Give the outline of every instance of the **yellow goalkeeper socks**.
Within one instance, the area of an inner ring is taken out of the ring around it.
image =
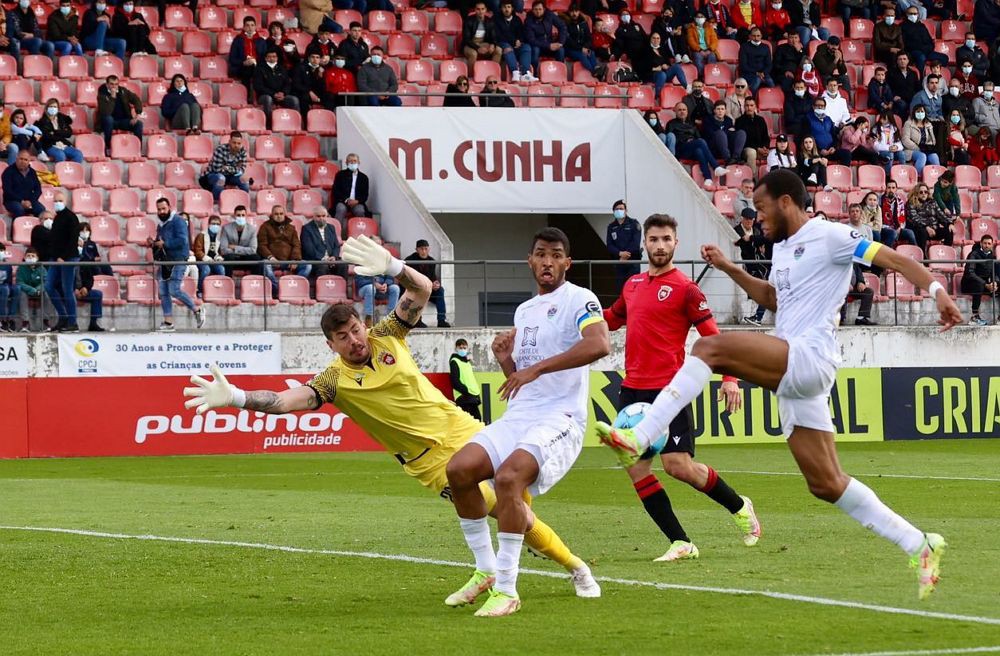
[[[533,527],[525,535],[525,543],[534,550],[562,566],[568,571],[572,571],[583,565],[583,561],[572,553],[552,528],[535,515]]]

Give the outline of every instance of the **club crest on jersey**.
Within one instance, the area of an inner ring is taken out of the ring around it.
[[[671,286],[667,285],[661,285],[658,291],[657,295],[658,301],[662,302],[666,300],[670,295],[673,291]]]
[[[779,290],[785,290],[790,289],[790,282],[789,277],[790,269],[779,269],[774,273],[776,274],[777,288]]]
[[[704,300],[700,302],[698,309],[700,311],[705,311],[709,309],[709,304],[708,306],[707,300]]]
[[[800,245],[795,248],[793,254],[794,260],[799,260],[804,253],[805,249],[805,245]]]
[[[380,361],[383,365],[390,366],[394,365],[396,361],[394,357],[391,353],[387,352],[383,352],[380,357]]]
[[[548,309],[547,313],[547,317],[550,321],[551,320],[557,315],[558,311],[558,307],[554,305]]]
[[[525,328],[522,338],[521,347],[531,346],[537,346],[537,338],[538,326],[534,327],[529,327]]]

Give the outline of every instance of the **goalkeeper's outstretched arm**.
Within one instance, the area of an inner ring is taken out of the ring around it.
[[[419,321],[423,310],[426,305],[432,290],[432,282],[426,276],[404,263],[402,271],[395,278],[404,291],[395,309],[397,317],[408,325],[413,326]]]
[[[229,382],[217,366],[213,365],[210,369],[213,377],[211,381],[196,375],[191,377],[190,382],[196,386],[185,388],[182,393],[189,399],[184,403],[187,409],[195,408],[199,415],[210,409],[224,407],[234,407],[274,414],[279,414],[316,409],[321,405],[314,390],[307,386],[277,392],[266,390],[244,391]]]
[[[387,249],[365,235],[348,239],[341,249],[341,256],[345,261],[356,265],[355,273],[365,276],[375,276],[388,275],[394,277],[405,290],[395,309],[396,314],[402,321],[411,326],[417,323],[432,291],[432,283],[428,278],[392,255]]]

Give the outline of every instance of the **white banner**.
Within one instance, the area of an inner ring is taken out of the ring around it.
[[[609,212],[612,202],[625,196],[624,130],[619,110],[553,109],[449,108],[445,112],[437,108],[367,108],[351,116],[374,137],[376,145],[385,151],[429,211],[509,213],[538,212],[580,213]]]
[[[281,335],[273,332],[226,334],[177,333],[171,334],[89,334],[85,336],[58,335],[60,377],[97,376],[175,376],[195,374],[206,375],[211,364],[217,364],[223,372],[238,374],[281,374]]]
[[[27,338],[16,338],[0,337],[0,378],[28,378],[29,372],[28,342]]]

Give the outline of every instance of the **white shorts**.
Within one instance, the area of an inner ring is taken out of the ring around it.
[[[516,418],[505,415],[476,434],[470,441],[483,447],[489,456],[495,473],[514,450],[521,449],[531,454],[537,461],[539,468],[538,477],[528,490],[533,497],[543,494],[556,484],[570,469],[581,452],[584,437],[582,428],[570,417],[562,413],[524,418]]]
[[[784,435],[788,438],[795,426],[835,433],[829,407],[829,395],[836,378],[838,363],[825,355],[814,339],[803,337],[788,341],[789,349],[787,369],[779,384],[777,391],[779,414]]]

